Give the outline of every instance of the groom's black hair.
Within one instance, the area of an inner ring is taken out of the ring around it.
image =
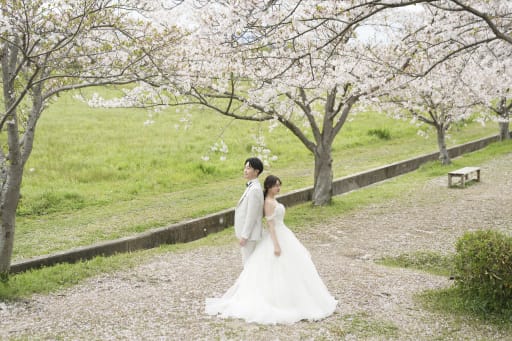
[[[263,164],[262,162],[259,158],[255,157],[250,157],[252,158],[249,158],[245,161],[244,165],[248,163],[254,169],[258,170],[258,177],[263,171]]]

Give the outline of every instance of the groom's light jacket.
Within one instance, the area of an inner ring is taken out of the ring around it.
[[[262,228],[263,206],[264,201],[262,189],[258,179],[254,179],[249,182],[245,191],[240,199],[236,208],[235,209],[235,215],[234,222],[235,234],[238,239],[243,238],[250,240],[259,240],[262,236]]]

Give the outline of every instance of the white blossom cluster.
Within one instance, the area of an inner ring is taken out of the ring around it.
[[[221,140],[217,142],[216,142],[211,146],[208,154],[202,156],[201,159],[204,161],[209,161],[211,157],[209,156],[212,154],[219,154],[219,160],[222,161],[226,161],[228,152],[229,152],[229,149],[227,145],[224,141],[225,140]]]

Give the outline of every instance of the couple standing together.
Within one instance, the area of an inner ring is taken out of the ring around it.
[[[240,244],[244,268],[234,285],[220,298],[206,298],[206,313],[210,315],[219,315],[225,318],[241,318],[249,322],[266,324],[293,323],[302,320],[319,320],[332,314],[338,302],[330,294],[320,277],[307,250],[284,224],[285,207],[275,199],[280,192],[281,180],[272,174],[265,178],[263,189],[258,179],[263,170],[263,163],[257,158],[248,158],[244,165],[244,178],[248,180],[246,189],[235,210],[235,232]],[[266,221],[267,229],[263,229],[263,216]]]

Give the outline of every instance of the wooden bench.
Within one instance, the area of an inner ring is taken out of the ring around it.
[[[480,168],[478,167],[465,167],[448,173],[448,187],[452,187],[452,177],[459,177],[460,181],[461,187],[465,187],[466,181],[470,180],[470,178],[471,174],[476,176],[474,180],[479,181],[480,181]]]

